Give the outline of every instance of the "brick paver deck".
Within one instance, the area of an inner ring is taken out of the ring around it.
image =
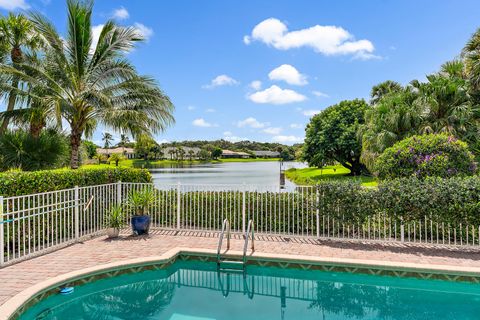
[[[185,247],[205,249],[216,249],[218,239],[216,233],[182,232],[155,230],[149,237],[138,237],[124,236],[116,240],[108,240],[104,236],[73,245],[51,253],[28,260],[0,269],[0,305],[16,294],[34,284],[55,276],[96,265],[140,257],[158,256],[175,247]],[[303,239],[289,239],[281,237],[273,237],[258,236],[255,245],[256,252],[267,253],[276,253],[352,259],[366,259],[397,262],[407,262],[453,266],[480,267],[480,249],[450,248],[433,248],[427,245],[415,245],[349,242]],[[231,242],[231,250],[242,250],[243,241],[238,235]]]

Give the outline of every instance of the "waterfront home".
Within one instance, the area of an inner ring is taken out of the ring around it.
[[[134,159],[135,157],[135,153],[133,148],[123,147],[118,147],[114,148],[97,148],[96,150],[98,155],[104,155],[108,157],[109,156],[113,154],[122,154],[125,158],[130,159]]]
[[[276,151],[252,151],[255,157],[264,158],[278,158],[280,157],[280,153]]]
[[[237,152],[229,150],[222,150],[222,154],[221,157],[224,158],[245,158],[243,159],[250,158],[251,156],[251,155],[247,153],[243,152]]]

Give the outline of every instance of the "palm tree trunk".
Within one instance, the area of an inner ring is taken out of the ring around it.
[[[72,129],[70,137],[71,152],[70,159],[70,165],[71,169],[78,169],[79,165],[79,150],[81,142],[81,137],[82,133],[77,130]]]
[[[13,111],[15,106],[16,101],[16,97],[17,95],[15,91],[13,89],[9,94],[7,108],[6,110],[9,111]],[[4,133],[7,129],[9,124],[9,119],[7,118],[5,119],[4,119],[0,129],[0,133]],[[19,81],[18,80],[14,80],[12,83],[12,85],[14,88],[18,88]]]
[[[38,138],[40,135],[42,131],[45,126],[45,122],[38,121],[31,121],[30,124],[29,131],[31,136],[35,138]]]

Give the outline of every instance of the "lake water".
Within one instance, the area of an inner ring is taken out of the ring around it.
[[[266,162],[234,162],[212,163],[195,164],[171,165],[162,167],[150,168],[155,185],[161,187],[167,185],[173,185],[178,183],[185,184],[205,185],[216,184],[226,184],[230,185],[243,184],[261,186],[280,186],[280,162],[276,161],[270,161]],[[307,166],[303,163],[295,162],[283,162],[282,169],[297,168],[303,168]],[[290,181],[286,180],[286,189],[291,189],[296,186]]]

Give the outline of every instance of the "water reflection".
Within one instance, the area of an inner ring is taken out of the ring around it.
[[[150,168],[154,182],[160,189],[162,185],[174,185],[178,183],[185,184],[212,185],[212,184],[233,185],[239,185],[243,184],[261,186],[280,186],[280,162],[273,161],[271,162],[240,162],[218,163],[190,164],[183,164],[181,165],[175,164],[162,167]],[[285,162],[282,169],[297,168],[302,168],[307,165],[299,162]],[[288,180],[286,182],[286,188],[292,190],[296,186]]]
[[[474,285],[439,281],[408,279],[314,271],[295,271],[254,267],[246,274],[219,273],[211,265],[195,269],[177,268],[167,273],[152,271],[109,279],[85,285],[82,289],[70,296],[56,296],[49,298],[35,319],[93,319],[97,320],[132,319],[240,319],[429,319],[477,319],[480,311],[480,288]]]

